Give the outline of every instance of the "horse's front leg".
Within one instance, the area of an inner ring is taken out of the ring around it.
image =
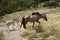
[[[34,23],[33,21],[33,26],[32,27],[34,28],[35,21]]]
[[[38,22],[37,20],[36,22],[40,24],[39,20]]]

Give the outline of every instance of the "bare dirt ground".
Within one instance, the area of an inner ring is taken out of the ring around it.
[[[8,30],[6,29],[8,28],[3,29],[4,39],[5,40],[28,40],[20,35],[20,31],[18,30],[14,30],[10,28],[10,31]],[[23,30],[22,28],[21,32]],[[10,25],[10,27],[11,27],[11,26]]]

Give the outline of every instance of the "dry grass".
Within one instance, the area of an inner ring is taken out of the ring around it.
[[[47,22],[42,19],[40,20],[41,23],[41,25],[37,25],[38,23],[35,24],[35,28],[40,29],[40,30],[45,30],[43,32],[40,32],[40,33],[36,33],[36,30],[30,28],[32,28],[31,26],[33,25],[30,23],[27,24],[27,31],[26,32],[24,32],[24,34],[22,36],[24,36],[24,37],[27,36],[28,39],[28,36],[30,35],[30,37],[29,38],[34,38],[34,37],[43,37],[43,38],[46,38],[47,37],[48,38],[50,35],[53,35],[55,37],[56,37],[55,40],[60,40],[60,8],[52,8],[52,9],[36,9],[36,10],[33,10],[33,9],[32,10],[26,10],[26,11],[17,12],[12,14],[8,14],[4,16],[7,16],[7,19],[9,18],[10,19],[16,18],[19,19],[21,21],[21,19],[23,15],[28,15],[28,14],[31,14],[32,12],[37,11],[41,13],[44,13],[46,12],[51,14],[47,14],[48,21]],[[41,36],[37,36],[37,34]],[[33,33],[33,34],[30,33]],[[35,34],[33,35],[33,34]],[[41,26],[41,27],[40,27]],[[33,30],[34,30],[34,31]],[[34,32],[34,33],[33,33]]]
[[[4,40],[4,36],[1,30],[0,32],[0,40]]]

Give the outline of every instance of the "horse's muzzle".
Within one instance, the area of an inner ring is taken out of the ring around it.
[[[47,22],[47,19],[46,20]]]

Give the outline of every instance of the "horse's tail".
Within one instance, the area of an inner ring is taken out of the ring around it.
[[[25,20],[23,15],[21,25],[20,27],[22,27],[22,24],[23,26],[26,30],[25,24]]]

